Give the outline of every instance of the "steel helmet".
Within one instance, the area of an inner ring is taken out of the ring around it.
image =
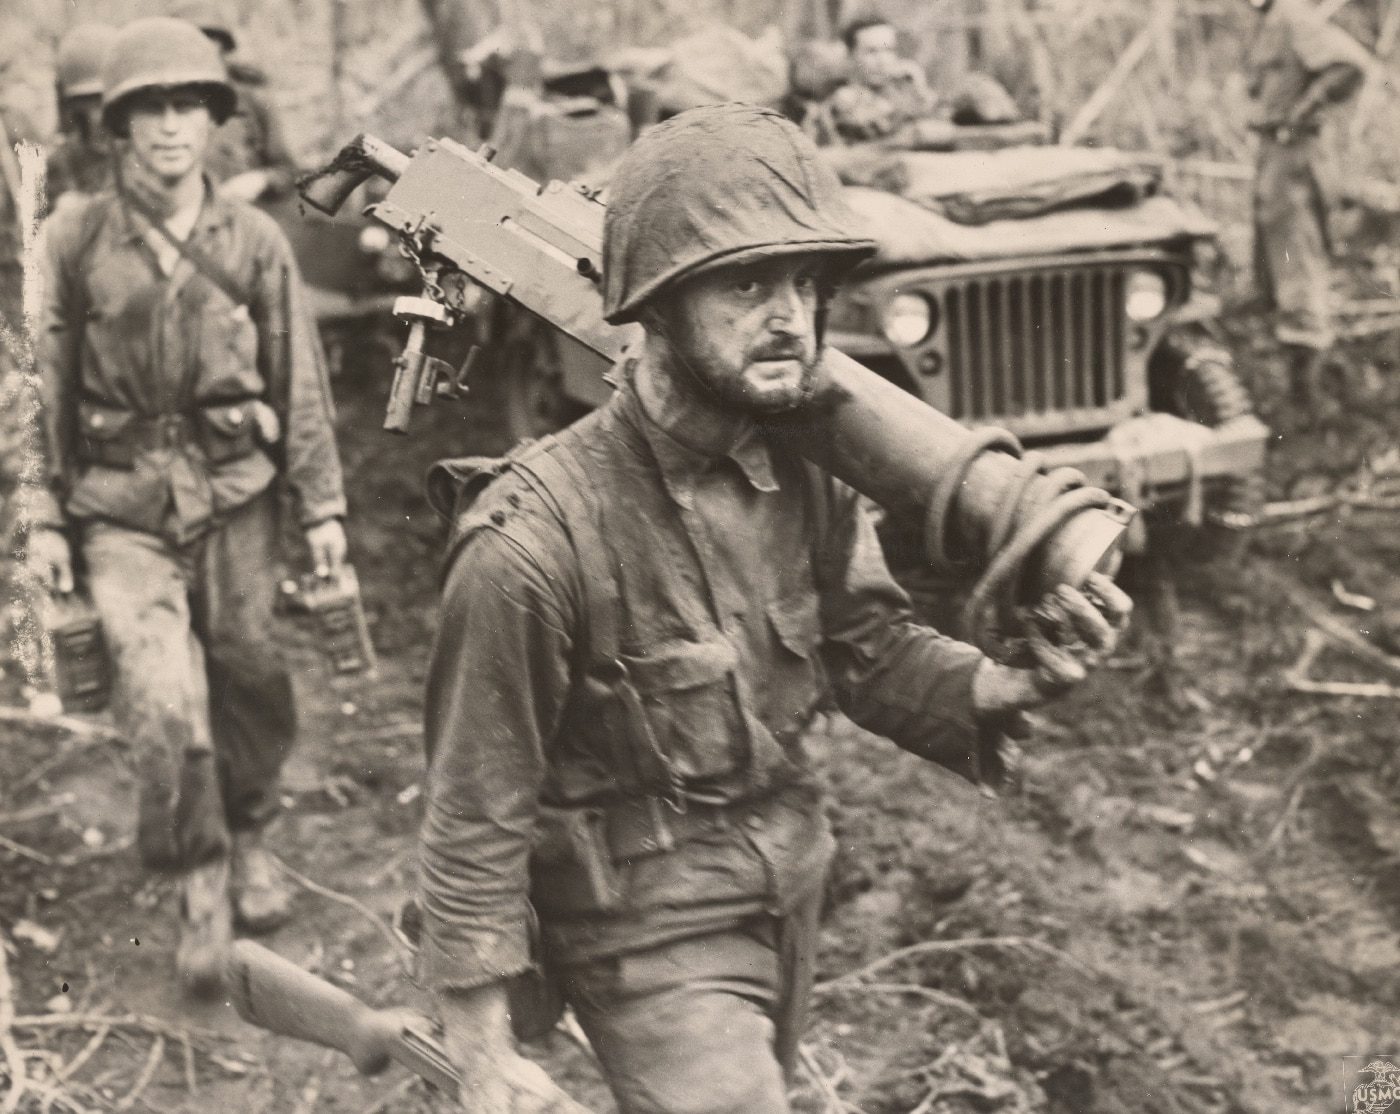
[[[115,135],[124,136],[127,132],[127,121],[122,102],[143,89],[198,85],[207,97],[211,116],[220,125],[231,116],[236,106],[236,93],[229,82],[225,65],[218,49],[197,27],[187,21],[165,17],[153,17],[134,21],[121,28],[110,45],[103,71],[103,125]]]
[[[169,14],[174,17],[185,20],[195,25],[207,36],[213,40],[226,52],[232,53],[237,48],[237,41],[219,5],[210,0],[182,0],[175,4]]]
[[[793,123],[771,109],[730,102],[687,110],[645,132],[622,159],[610,186],[603,241],[604,314],[612,325],[636,321],[643,304],[669,285],[713,266],[748,262],[758,258],[807,253],[832,255],[840,267],[849,268],[877,250],[845,201],[837,174],[820,158],[811,140]]]
[[[58,45],[56,67],[56,86],[60,98],[99,95],[103,92],[103,67],[110,46],[117,34],[117,29],[107,24],[89,22],[76,25],[65,34]]]

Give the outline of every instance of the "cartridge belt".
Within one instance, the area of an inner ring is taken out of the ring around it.
[[[604,829],[610,857],[616,863],[668,851],[704,833],[724,830],[740,822],[743,816],[754,811],[753,802],[718,804],[687,801],[683,811],[678,811],[672,804],[656,796],[625,800],[604,810]]]

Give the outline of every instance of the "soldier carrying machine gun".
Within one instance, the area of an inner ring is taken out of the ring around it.
[[[1108,576],[1131,511],[1069,473],[1042,474],[1004,432],[968,432],[821,343],[832,284],[872,250],[805,135],[774,112],[728,104],[686,112],[644,134],[620,165],[607,209],[590,193],[553,183],[543,188],[452,142],[430,143],[411,159],[363,138],[309,191],[309,200],[330,210],[369,172],[395,181],[372,214],[398,231],[423,271],[430,302],[399,366],[388,428],[406,429],[411,401],[461,389],[461,375],[431,359],[427,318],[449,325],[470,279],[518,302],[617,367],[615,397],[580,423],[495,461],[444,461],[436,478],[455,519],[428,691],[429,804],[423,830],[420,977],[437,996],[447,1059],[477,1110],[577,1110],[509,1041],[524,1019],[522,989],[541,971],[575,1010],[623,1111],[787,1111],[784,1072],[791,1069],[811,984],[821,883],[834,844],[803,746],[820,710],[834,704],[860,725],[979,783],[996,782],[1023,711],[1074,684],[1111,651],[1132,607]],[[919,624],[885,565],[860,493],[923,520],[930,559],[985,570],[963,616],[974,648]],[[294,991],[254,964],[241,972],[245,994],[265,1002]]]

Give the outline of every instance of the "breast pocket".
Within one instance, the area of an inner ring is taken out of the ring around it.
[[[662,761],[687,782],[713,779],[732,772],[744,750],[741,718],[739,713],[734,677],[740,663],[734,645],[718,633],[703,641],[680,640],[662,643],[637,656],[620,659],[637,694],[645,722],[640,725],[650,735],[640,743],[657,748]]]
[[[198,358],[200,365],[199,390],[200,396],[257,396],[262,394],[265,386],[257,367],[258,347],[258,330],[246,306],[221,308],[211,300],[201,315],[198,339]]]

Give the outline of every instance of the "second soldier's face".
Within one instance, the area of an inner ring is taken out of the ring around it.
[[[170,90],[147,90],[136,95],[129,110],[128,121],[132,153],[145,168],[166,184],[174,184],[202,167],[215,126],[206,101],[196,90],[177,87]]]
[[[715,269],[687,281],[678,289],[668,323],[668,340],[692,372],[725,406],[744,411],[774,413],[793,408],[811,396],[820,356],[816,328],[822,273],[821,257],[792,256]]]
[[[886,24],[877,24],[859,30],[851,51],[851,59],[854,75],[859,82],[873,88],[882,87],[895,73],[899,65],[899,57],[897,47],[897,34],[894,27]]]

